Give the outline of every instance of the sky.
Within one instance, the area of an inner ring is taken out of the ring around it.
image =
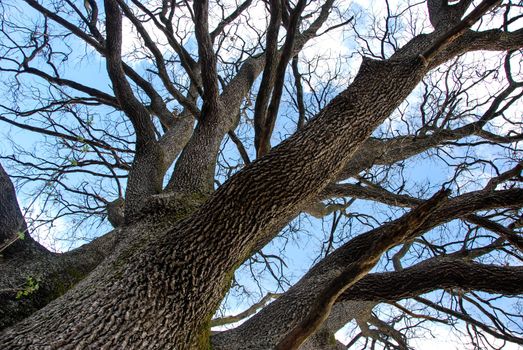
[[[336,68],[340,68],[338,85],[340,89],[348,84],[354,75],[361,61],[361,54],[350,55],[356,45],[356,39],[342,28],[329,32],[314,40],[304,49],[302,59],[309,60],[321,55],[322,59],[316,68],[310,85],[304,85],[306,94],[310,97],[311,87],[321,85],[326,76]],[[301,228],[301,236],[299,240],[280,238],[264,249],[265,253],[277,253],[280,244],[287,243],[286,260],[290,267],[285,269],[291,283],[295,282],[315,260],[319,252],[319,246],[325,239],[323,232],[328,231],[331,224],[330,218],[323,220],[301,218],[296,224]],[[109,91],[109,80],[106,73],[104,59],[96,56],[90,56],[77,63],[72,60],[66,64],[69,70],[65,72],[80,82],[86,82],[104,91]],[[446,167],[443,160],[428,161],[422,157],[416,157],[407,161],[405,173],[412,183],[431,181],[437,188],[453,174],[445,172]],[[414,340],[412,344],[418,349],[464,349],[459,336],[448,332],[446,328],[434,326],[433,331],[436,335],[436,339],[424,340]],[[253,297],[249,300],[241,299],[228,305],[231,315],[245,308],[248,302],[254,302],[267,289],[275,288],[274,282],[264,274],[264,279],[267,286],[260,291],[255,284],[248,284],[249,271],[245,268],[238,271],[238,277],[245,282]],[[57,251],[65,251],[85,241],[79,240],[72,243],[67,236],[50,237],[47,228],[40,228],[34,233],[44,244]],[[21,144],[29,147],[37,140],[35,136],[2,126],[1,134],[11,134]],[[295,125],[286,118],[280,118],[273,139],[273,144],[280,142],[281,136],[294,132]],[[367,202],[361,200],[353,210],[365,212],[374,211],[382,218],[395,214],[382,207],[374,206]],[[125,21],[124,51],[130,54],[135,50],[136,42],[133,38],[134,31],[129,22]],[[352,6],[366,8],[370,5],[375,12],[376,18],[383,18],[384,10],[383,1],[354,1]],[[400,133],[406,132],[400,119],[393,116],[384,127],[385,130],[396,130]],[[59,219],[54,222],[53,232],[66,232],[71,225],[64,219]],[[347,228],[346,236],[358,232],[362,232],[369,228],[364,224],[355,222],[353,227]],[[264,15],[261,11],[253,15],[254,25],[263,25],[265,21]],[[372,25],[371,18],[362,15],[357,19],[360,26]],[[231,158],[239,158],[230,142],[227,147]],[[40,202],[35,202],[32,208],[35,218],[42,206]],[[143,62],[130,60],[131,64],[138,69],[146,68]],[[481,169],[469,175],[475,181],[484,174]],[[106,231],[109,227],[106,222],[99,228],[95,228],[100,232]],[[21,197],[22,206],[29,205],[29,198]],[[225,57],[233,57],[236,53],[223,51]],[[253,33],[243,29],[242,33],[248,38]],[[338,335],[340,339],[348,340],[341,330]],[[391,8],[396,8],[398,1],[390,1]],[[338,60],[337,56],[348,56],[343,61]],[[9,146],[3,145],[0,151],[5,152]],[[427,25],[425,20],[420,20],[420,26]],[[471,182],[469,186],[478,186],[477,182]],[[283,108],[281,114],[291,113]],[[251,156],[254,151],[250,148]],[[462,185],[468,184],[462,181]]]

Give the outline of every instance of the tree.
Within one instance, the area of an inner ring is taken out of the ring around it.
[[[2,157],[12,177],[0,167],[1,310],[1,348],[91,348],[340,349],[333,333],[354,319],[358,327],[351,344],[363,339],[369,346],[408,349],[411,336],[428,322],[459,328],[462,321],[474,347],[493,346],[492,339],[522,344],[521,313],[513,310],[523,289],[521,225],[523,197],[521,152],[517,149],[523,134],[517,104],[523,92],[521,58],[523,39],[521,4],[488,0],[429,1],[425,4],[386,5],[385,18],[333,1],[193,1],[86,0],[85,8],[69,0],[2,2],[2,39],[0,65],[6,83],[1,122],[45,137],[45,144],[32,151],[15,144]],[[28,226],[19,207],[11,178],[30,189],[34,199],[53,209],[50,221],[65,215],[90,224],[105,215],[115,229],[67,253],[52,253],[31,237],[35,221]],[[285,265],[285,255],[263,253],[267,246],[307,235],[296,226],[313,215],[330,227],[315,265],[288,289],[278,264]],[[260,263],[278,282],[275,290],[240,316],[213,318],[227,293],[242,287],[234,274],[242,264],[255,273]],[[345,32],[363,59],[356,75],[347,77],[341,70],[359,55],[348,55],[319,78],[323,57],[306,56],[306,46],[336,30]],[[410,180],[409,161],[428,155],[447,166],[448,176],[431,184]],[[102,61],[107,78],[88,79],[72,71]],[[255,314],[240,326],[217,333],[210,328]],[[267,22],[256,20],[256,9],[269,16]],[[496,52],[493,59],[475,56],[479,52]],[[394,309],[387,320],[386,304]],[[376,206],[357,205],[372,200]],[[283,135],[292,124],[292,135]]]

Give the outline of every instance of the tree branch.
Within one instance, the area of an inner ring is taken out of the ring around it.
[[[450,259],[443,256],[430,259],[423,262],[396,272],[373,273],[367,275],[341,295],[338,299],[339,302],[346,301],[364,300],[378,302],[389,302],[410,298],[439,289],[455,289],[474,290],[497,294],[516,295],[523,293],[523,267],[519,266],[514,267],[489,265],[456,259]]]
[[[29,253],[15,255],[0,264],[0,330],[4,329],[29,316],[66,292],[73,287],[86,276],[106,258],[113,250],[116,243],[117,231],[115,230],[104,235],[72,251],[61,254],[51,254],[43,247],[38,251],[33,250]],[[29,295],[21,298],[16,297],[17,293],[25,284],[29,277],[38,284],[38,288]]]
[[[448,191],[440,191],[431,198],[401,218],[355,238],[348,243],[339,248],[307,273],[302,280],[313,279],[321,271],[323,283],[327,283],[323,287],[317,286],[320,290],[314,292],[316,296],[309,299],[310,304],[306,306],[308,310],[302,319],[289,330],[276,346],[277,350],[290,349],[297,349],[321,324],[327,317],[333,304],[341,293],[356,282],[374,266],[383,252],[407,239],[421,234],[420,229],[436,210],[445,204]]]
[[[302,11],[304,10],[306,4],[306,0],[299,0],[290,16],[285,42],[276,68],[273,90],[269,106],[267,110],[263,129],[263,133],[259,139],[259,144],[257,148],[258,153],[258,157],[260,157],[267,153],[271,148],[270,139],[272,135],[278,112],[284,85],[286,68],[294,52],[294,44],[297,33]]]
[[[126,194],[126,219],[131,220],[133,215],[138,211],[144,198],[161,191],[163,177],[166,170],[163,163],[162,150],[156,141],[155,130],[148,111],[135,97],[125,75],[121,58],[122,30],[122,22],[120,8],[115,0],[106,0],[105,5],[107,38],[106,49],[107,69],[117,98],[123,110],[132,122],[136,135],[136,152],[132,168],[129,174],[129,179]]]
[[[270,301],[279,297],[279,294],[271,293],[267,293],[260,301],[250,306],[249,308],[238,314],[233,316],[227,316],[220,318],[213,319],[211,322],[211,327],[215,327],[233,323],[240,321],[256,313],[258,309],[262,308]]]
[[[201,122],[210,123],[220,115],[219,100],[218,77],[216,63],[216,56],[213,47],[211,38],[209,34],[208,21],[208,0],[204,0],[194,2],[195,27],[195,33],[198,46],[198,51],[201,70],[202,81],[204,88],[202,113],[200,118]]]
[[[440,52],[461,36],[474,24],[488,11],[500,2],[500,0],[484,0],[469,13],[460,23],[456,25],[433,43],[429,48],[422,53],[420,57],[422,58],[426,65],[429,65],[433,58]]]
[[[255,146],[258,158],[262,156],[266,150],[262,151],[267,141],[265,139],[266,133],[265,129],[267,108],[274,85],[276,77],[276,71],[278,63],[278,37],[282,16],[282,6],[280,0],[270,0],[270,20],[266,35],[265,56],[265,63],[262,78],[256,99],[254,111],[254,120]]]
[[[211,40],[213,42],[214,42],[217,36],[222,32],[225,27],[226,26],[231,23],[237,18],[252,4],[252,0],[246,0],[240,5],[228,16],[222,20],[210,34]]]
[[[4,249],[0,249],[0,255],[11,255],[11,252],[15,252],[25,247],[27,243],[23,241],[27,235],[28,241],[33,240],[29,236],[26,222],[18,205],[14,187],[8,175],[0,163],[0,247]],[[9,242],[9,246],[5,245]]]
[[[270,347],[282,342],[282,334],[290,341],[285,345],[296,346],[298,324],[302,325],[307,318],[312,325],[304,329],[302,335],[313,332],[326,316],[325,312],[342,293],[348,293],[358,285],[357,280],[367,278],[359,274],[357,266],[367,269],[372,268],[373,263],[386,248],[388,244],[396,244],[426,232],[436,226],[454,219],[466,216],[473,212],[503,207],[517,208],[523,205],[523,189],[488,192],[481,191],[473,192],[453,198],[444,203],[440,203],[441,207],[435,208],[426,203],[411,212],[416,218],[417,213],[425,213],[427,216],[419,222],[409,220],[409,214],[397,220],[361,235],[340,247],[315,266],[295,285],[279,298],[242,325],[221,335],[216,335],[214,343],[219,349],[222,343],[230,343],[226,340],[229,336],[235,339],[246,339],[236,347],[239,349],[254,345]],[[517,270],[504,288],[516,290],[521,286],[512,282],[519,279],[521,271]],[[262,334],[269,334],[266,327],[270,327],[273,338],[260,340]],[[482,288],[496,288],[477,279],[477,286],[485,284]],[[381,284],[374,284],[374,288],[381,289],[386,287]],[[424,274],[423,279],[427,284],[431,282]],[[418,222],[409,228],[407,222]],[[458,274],[449,280],[454,281],[459,278]],[[494,268],[490,271],[509,271],[513,270],[498,270]],[[353,296],[341,300],[357,299]],[[391,273],[384,276],[401,276]],[[415,288],[412,284],[404,289]],[[245,334],[250,334],[250,339],[245,338]],[[423,206],[430,212],[424,212]],[[334,293],[339,288],[340,294]],[[358,292],[354,289],[354,296]],[[421,271],[404,269],[409,271]],[[318,310],[317,314],[312,312]]]

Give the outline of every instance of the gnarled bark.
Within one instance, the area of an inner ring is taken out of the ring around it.
[[[469,214],[474,211],[506,206],[517,207],[523,205],[522,190],[518,190],[467,194],[436,205],[441,198],[436,197],[403,217],[357,237],[339,248],[315,266],[297,283],[287,292],[265,308],[255,317],[236,328],[213,337],[213,344],[220,349],[241,349],[245,348],[260,349],[272,348],[278,346],[296,349],[312,332],[317,330],[321,323],[312,323],[326,317],[331,306],[337,300],[358,300],[357,297],[342,297],[345,290],[350,294],[350,287],[364,276],[363,270],[370,270],[385,248],[421,234],[442,223]],[[521,290],[517,283],[522,276],[520,269],[511,274],[509,270],[505,271],[508,277],[506,288],[516,294]],[[465,268],[452,277],[447,275],[450,284],[456,281]],[[423,290],[423,283],[417,288],[411,285],[403,290]],[[379,301],[379,298],[370,293],[369,298],[361,300]],[[396,287],[391,282],[389,291]],[[402,288],[397,288],[400,299]],[[430,280],[425,283],[433,288]],[[504,273],[499,268],[498,273]],[[387,279],[386,273],[382,278]],[[495,276],[496,268],[492,272]],[[475,278],[475,283],[480,282]],[[326,299],[327,294],[331,299]]]
[[[118,239],[107,255],[96,251],[94,243],[84,249],[85,256],[70,258],[81,263],[82,276],[97,266],[73,288],[32,315],[1,333],[0,346],[7,349],[50,347],[65,349],[82,348],[153,348],[200,349],[209,347],[211,318],[223,297],[237,266],[272,239],[284,225],[310,202],[318,199],[327,186],[336,180],[373,131],[413,90],[428,70],[460,53],[481,48],[500,49],[484,35],[482,45],[471,45],[471,32],[465,29],[472,23],[457,23],[459,28],[452,27],[451,37],[439,28],[434,33],[418,36],[390,59],[381,61],[365,58],[352,84],[334,99],[309,123],[266,155],[245,167],[212,194],[212,179],[219,147],[224,136],[233,127],[241,101],[263,68],[265,56],[254,57],[242,66],[237,76],[219,95],[215,58],[207,21],[208,2],[194,3],[198,46],[202,64],[200,77],[195,76],[191,59],[177,45],[181,60],[204,102],[199,123],[180,156],[165,193],[159,194],[166,167],[164,151],[169,149],[156,140],[149,112],[135,97],[126,79],[130,74],[121,61],[121,23],[117,0],[107,0],[106,5],[107,44],[95,46],[107,55],[107,69],[113,83],[118,103],[132,122],[137,138],[137,152],[130,176],[126,198],[126,222],[118,231]],[[341,321],[320,328],[335,303],[362,279],[386,249],[423,233],[436,225],[478,210],[522,207],[523,193],[519,188],[501,191],[480,191],[445,201],[446,193],[441,192],[403,217],[351,240],[322,261],[284,295],[237,329],[212,337],[212,345],[218,348],[264,348],[297,349],[314,332],[324,340]],[[301,48],[309,35],[314,34],[327,16],[333,2],[327,1],[310,28],[296,38],[295,47]],[[72,263],[67,254],[57,258],[57,274]],[[509,281],[507,290],[520,291],[515,283],[521,278],[519,269]],[[496,2],[488,0],[482,3],[481,11],[472,11],[476,17]],[[190,128],[188,122],[183,124],[183,145]],[[506,49],[521,46],[507,41],[501,45]],[[499,277],[508,271],[491,269],[490,273]],[[163,8],[160,16],[165,25],[167,9]],[[440,22],[435,14],[432,21],[439,27]],[[449,279],[455,284],[459,274]]]
[[[12,244],[2,246],[0,261],[0,329],[5,329],[33,313],[67,291],[87,275],[110,253],[117,234],[113,231],[101,237],[86,245],[65,254],[52,253],[33,239],[28,229],[17,202],[13,184],[0,163],[0,223],[0,232],[6,239],[1,241]],[[27,288],[29,279],[33,285],[28,295],[19,295]],[[35,285],[39,286],[33,291]]]

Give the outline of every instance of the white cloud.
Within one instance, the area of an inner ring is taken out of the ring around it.
[[[33,239],[37,240],[40,244],[54,252],[63,252],[69,250],[70,248],[66,246],[65,242],[58,239],[68,228],[67,221],[63,218],[57,218],[52,221],[52,223],[45,223],[49,219],[56,216],[48,210],[44,210],[42,203],[38,199],[31,204],[24,205],[24,208],[29,208],[22,214],[24,214],[28,227],[29,233]]]

